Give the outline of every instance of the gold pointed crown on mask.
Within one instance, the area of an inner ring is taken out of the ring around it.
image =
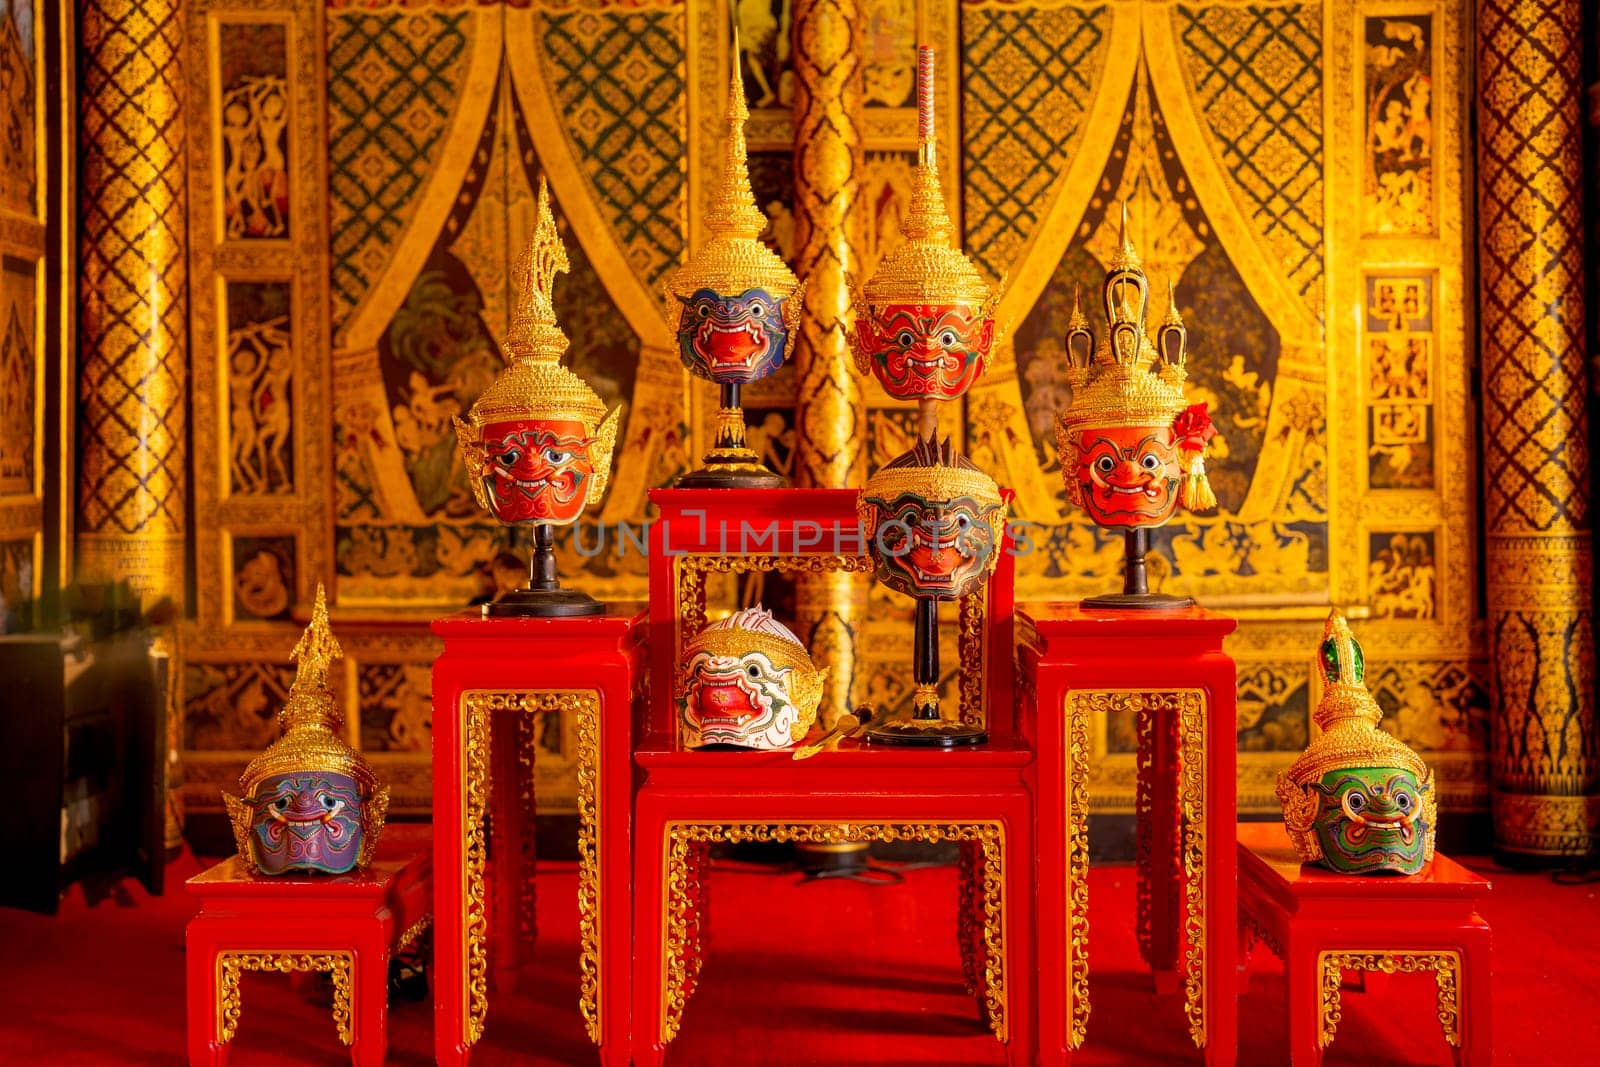
[[[1119,246],[1103,286],[1107,330],[1097,346],[1077,294],[1067,333],[1067,380],[1073,391],[1072,402],[1059,421],[1066,431],[1117,426],[1167,425],[1188,405],[1182,388],[1187,376],[1186,328],[1177,309],[1174,290],[1169,282],[1168,308],[1153,343],[1146,330],[1150,287],[1138,254],[1128,235],[1126,202],[1122,208]]]
[[[547,182],[541,177],[534,233],[514,265],[513,278],[517,293],[507,336],[502,348],[509,364],[475,401],[467,422],[453,420],[473,490],[481,508],[488,505],[481,484],[483,462],[478,431],[489,424],[520,419],[569,420],[581,422],[586,434],[597,438],[590,452],[594,473],[586,499],[591,505],[603,496],[610,474],[620,407],[607,414],[604,402],[584,380],[559,362],[570,342],[557,323],[553,300],[555,275],[570,270],[570,262],[555,223]]]
[[[721,296],[736,296],[750,289],[760,289],[777,299],[789,298],[801,285],[782,258],[760,239],[769,222],[757,205],[751,186],[744,126],[749,116],[742,80],[738,39],[734,34],[730,66],[732,70],[726,118],[727,129],[721,182],[704,218],[711,239],[672,275],[667,285],[670,321],[678,321],[674,298],[687,299],[700,290],[709,290]],[[790,315],[798,316],[799,299],[785,306],[785,319],[791,330]]]
[[[1287,831],[1302,857],[1314,861],[1321,853],[1310,828],[1316,815],[1316,798],[1306,791],[1330,771],[1364,768],[1392,768],[1410,771],[1425,788],[1422,800],[1431,840],[1437,803],[1428,766],[1416,752],[1379,727],[1384,714],[1364,682],[1364,654],[1342,614],[1336,610],[1327,618],[1318,660],[1327,683],[1312,718],[1320,733],[1294,763],[1278,776],[1276,791],[1284,810]]]
[[[885,464],[870,477],[858,497],[858,510],[865,520],[868,507],[866,500],[874,498],[890,502],[907,493],[929,501],[970,497],[983,506],[1002,505],[1003,498],[995,480],[956,448],[948,438],[939,438],[935,431],[927,439],[919,439],[911,449]]]
[[[369,763],[343,739],[344,717],[337,704],[329,680],[330,665],[343,653],[329,626],[325,590],[319,582],[311,621],[289,656],[297,665],[296,677],[278,717],[282,735],[248,764],[239,781],[243,799],[224,794],[241,856],[251,862],[247,833],[253,813],[248,803],[265,781],[280,775],[301,772],[339,773],[354,779],[363,799],[364,840],[359,865],[367,865],[388,811],[389,786],[379,783]]]
[[[876,308],[899,304],[945,305],[954,304],[980,305],[980,316],[991,316],[999,299],[999,287],[987,285],[970,259],[953,242],[953,224],[947,211],[938,172],[934,93],[934,49],[925,45],[918,48],[917,86],[919,153],[909,211],[901,227],[904,242],[885,259],[861,291],[859,303]]]

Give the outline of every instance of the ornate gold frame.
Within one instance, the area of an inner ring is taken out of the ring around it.
[[[599,1045],[603,1006],[600,986],[602,910],[601,870],[598,846],[600,807],[600,700],[596,690],[528,690],[524,691],[471,691],[462,695],[464,757],[463,796],[465,823],[463,878],[465,909],[463,957],[466,963],[466,1037],[469,1045],[481,1039],[488,1006],[488,912],[485,882],[487,844],[484,822],[488,809],[491,757],[490,712],[570,713],[577,722],[576,756],[578,831],[579,1007],[590,1040]]]
[[[1460,985],[1461,953],[1453,950],[1403,952],[1320,951],[1317,958],[1319,989],[1318,1047],[1324,1049],[1332,1044],[1341,1017],[1341,983],[1343,970],[1375,971],[1387,974],[1431,971],[1434,975],[1437,989],[1437,1014],[1447,1042],[1453,1049],[1461,1046],[1458,991]]]
[[[1207,861],[1209,857],[1205,820],[1207,699],[1204,690],[1189,688],[1166,689],[1109,689],[1072,691],[1065,696],[1069,744],[1066,824],[1069,896],[1064,953],[1068,962],[1070,1011],[1069,1047],[1080,1048],[1085,1038],[1090,1005],[1088,981],[1088,789],[1091,761],[1089,712],[1132,712],[1138,715],[1142,741],[1154,732],[1158,713],[1176,715],[1178,727],[1178,802],[1182,828],[1178,844],[1183,871],[1184,937],[1188,947],[1181,955],[1185,1008],[1190,1034],[1196,1046],[1203,1048],[1207,1041],[1206,952]],[[1139,903],[1148,924],[1149,902],[1147,895]],[[1146,818],[1154,813],[1144,808]]]
[[[215,964],[217,971],[217,999],[215,1007],[215,1029],[217,1042],[225,1044],[235,1036],[242,1010],[242,1000],[239,986],[240,974],[245,971],[308,972],[330,972],[333,984],[332,1014],[340,1042],[347,1046],[353,1043],[352,1010],[352,981],[353,953],[349,951],[321,952],[253,952],[219,951]]]
[[[974,843],[982,850],[980,897],[983,909],[982,984],[986,1022],[999,1041],[1009,1042],[1009,1019],[1004,956],[1007,920],[1004,880],[1006,837],[1004,825],[998,820],[904,822],[894,821],[860,823],[841,821],[754,823],[713,823],[670,819],[665,825],[662,884],[665,888],[659,935],[662,949],[658,1038],[663,1045],[677,1036],[697,966],[698,931],[704,922],[697,913],[691,868],[694,846],[751,842],[790,843],[824,846],[882,841]],[[969,979],[977,975],[978,960],[972,961]]]

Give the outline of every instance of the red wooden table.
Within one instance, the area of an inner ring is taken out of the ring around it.
[[[851,490],[657,490],[650,495],[660,512],[651,540],[650,654],[653,683],[645,737],[635,757],[643,778],[635,798],[633,1067],[659,1065],[680,1025],[704,955],[705,855],[712,844],[763,840],[834,846],[874,841],[957,842],[961,850],[962,888],[954,907],[957,951],[980,1011],[1016,1067],[1033,1063],[1032,922],[1033,875],[1032,803],[1025,781],[1033,752],[1017,735],[1012,694],[1012,556],[1005,551],[987,585],[959,605],[959,710],[962,720],[986,725],[989,743],[951,750],[873,747],[851,743],[798,762],[787,752],[705,752],[680,749],[671,682],[683,641],[705,624],[707,575],[762,570],[801,572],[870,570]]]
[[[202,906],[187,928],[188,1041],[190,1066],[223,1066],[242,1011],[239,978],[243,971],[328,972],[334,984],[333,1017],[339,1040],[349,1046],[355,1067],[376,1067],[385,1061],[389,959],[415,941],[426,927],[431,903],[431,861],[426,852],[407,859],[374,861],[366,870],[342,876],[285,875],[267,876],[250,873],[239,856],[232,857],[187,881],[186,888]]]
[[[1022,729],[1037,749],[1038,928],[1040,1063],[1066,1064],[1087,1034],[1089,920],[1087,815],[1090,712],[1119,711],[1136,715],[1139,740],[1140,896],[1141,942],[1160,989],[1181,987],[1191,1036],[1210,1067],[1231,1066],[1237,1055],[1236,925],[1234,828],[1236,816],[1236,670],[1221,646],[1236,620],[1197,607],[1179,611],[1085,610],[1076,604],[1042,604],[1017,607]]]
[[[490,727],[494,718],[550,713],[576,716],[579,835],[580,1011],[603,1064],[627,1065],[630,1026],[628,960],[631,939],[629,897],[629,820],[632,800],[631,757],[636,704],[643,684],[643,615],[614,605],[607,615],[550,619],[487,618],[473,611],[434,621],[433,630],[444,640],[444,651],[433,667],[433,826],[436,879],[435,987],[435,1053],[438,1064],[465,1064],[483,1031],[488,1010],[491,913],[510,909],[491,907],[486,879],[485,817],[490,809],[492,766],[508,768],[507,735]],[[520,818],[495,819],[501,858],[523,855]]]
[[[1265,822],[1238,825],[1240,933],[1267,944],[1285,963],[1290,1023],[1291,1062],[1297,1067],[1316,1067],[1335,1036],[1342,1012],[1341,983],[1344,971],[1377,973],[1422,972],[1433,974],[1437,992],[1437,1016],[1456,1062],[1467,1067],[1484,1067],[1491,1062],[1490,928],[1477,912],[1478,902],[1491,891],[1489,882],[1439,853],[1423,871],[1413,876],[1349,875],[1301,863],[1281,823]]]

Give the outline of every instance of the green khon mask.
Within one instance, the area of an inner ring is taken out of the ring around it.
[[[1328,684],[1313,717],[1321,732],[1296,762],[1278,777],[1277,790],[1289,834],[1302,858],[1343,873],[1419,873],[1434,855],[1436,804],[1432,775],[1419,756],[1397,739],[1379,729],[1383,713],[1365,686],[1363,653],[1337,611],[1329,617],[1320,656]]]

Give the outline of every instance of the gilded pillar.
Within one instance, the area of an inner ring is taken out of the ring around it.
[[[1492,805],[1497,849],[1541,857],[1585,852],[1600,816],[1597,776],[1589,465],[1586,408],[1579,34],[1581,0],[1479,0],[1479,129],[1478,154],[1484,528],[1486,544],[1487,610],[1492,673]]]
[[[81,11],[79,119],[81,166],[79,226],[79,310],[77,578],[87,583],[125,578],[149,600],[167,597],[181,605],[185,583],[186,363],[185,179],[181,120],[183,23],[180,0],[86,0]]]
[[[792,473],[798,487],[859,487],[865,476],[865,423],[860,385],[852,369],[848,338],[850,301],[845,276],[855,270],[859,241],[856,206],[862,164],[862,20],[858,0],[794,0],[791,57],[795,76],[794,123],[795,270],[805,281],[805,306],[794,357],[799,384],[796,417],[798,446]],[[831,668],[820,716],[827,725],[848,708],[855,667],[855,630],[865,615],[866,585],[858,576],[842,572],[801,575],[797,584],[797,616],[816,661]]]

